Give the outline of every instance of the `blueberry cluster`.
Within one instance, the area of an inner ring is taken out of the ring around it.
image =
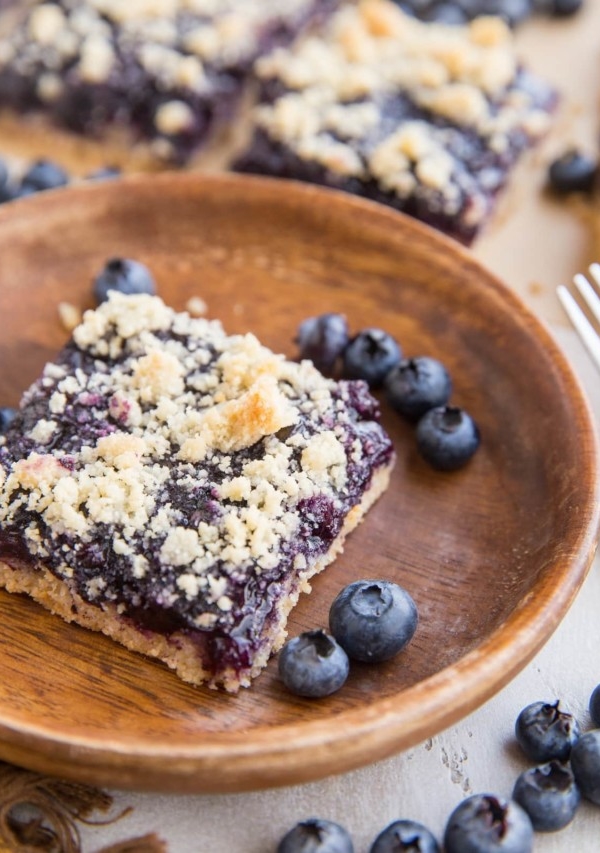
[[[329,613],[329,634],[320,629],[305,632],[285,643],[279,657],[279,675],[286,687],[296,695],[309,698],[319,698],[330,695],[345,683],[350,669],[350,659],[368,663],[376,663],[391,659],[409,643],[418,627],[418,612],[414,601],[407,591],[398,585],[387,580],[359,580],[343,588],[332,603]]]
[[[450,815],[445,827],[442,848],[426,827],[412,820],[397,820],[385,828],[371,845],[369,853],[399,853],[403,851],[418,851],[424,853],[484,853],[532,853],[535,832],[549,832],[561,829],[572,822],[582,797],[600,806],[600,683],[592,693],[589,704],[590,716],[595,728],[582,735],[574,715],[560,709],[559,703],[534,702],[520,712],[515,723],[515,736],[525,755],[538,764],[522,773],[517,779],[510,800],[488,793],[472,795],[461,802]],[[297,824],[285,835],[277,849],[277,853],[354,853],[352,839],[344,828],[330,821],[310,819]]]
[[[41,159],[31,163],[19,179],[15,179],[4,161],[0,159],[0,204],[32,195],[42,191],[63,187],[71,183],[71,177],[63,167],[47,159]],[[98,169],[85,177],[89,180],[103,180],[116,177],[120,174],[120,170],[109,166]]]
[[[298,329],[296,338],[301,358],[311,359],[316,367],[327,375],[335,375],[338,364],[341,377],[366,381],[372,390],[382,389],[391,407],[416,426],[417,447],[425,460],[436,469],[448,471],[460,468],[472,457],[480,443],[480,434],[476,423],[464,409],[448,404],[452,390],[452,381],[447,369],[437,360],[428,356],[405,358],[398,342],[387,332],[378,328],[365,328],[351,338],[346,318],[339,313],[326,313],[303,321]]]
[[[575,14],[583,6],[583,0],[395,0],[396,4],[405,12],[422,20],[448,24],[464,24],[475,17],[483,15],[499,15],[511,26],[516,26],[536,12],[556,17],[566,17]]]

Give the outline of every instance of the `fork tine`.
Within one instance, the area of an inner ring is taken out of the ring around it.
[[[600,339],[597,333],[569,291],[564,285],[560,285],[557,289],[557,294],[570,320],[586,346],[598,369],[600,369]]]
[[[596,319],[600,322],[600,299],[592,286],[587,279],[580,273],[575,275],[573,281],[579,292]],[[600,278],[600,266],[597,272]]]

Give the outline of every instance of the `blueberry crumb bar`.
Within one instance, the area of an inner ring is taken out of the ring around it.
[[[19,413],[0,439],[0,584],[10,592],[24,592],[64,619],[106,634],[129,648],[167,663],[185,681],[233,691],[250,684],[285,640],[287,619],[301,592],[310,590],[309,579],[334,559],[347,536],[386,487],[394,458],[392,443],[380,424],[378,405],[364,382],[326,380],[309,361],[292,362],[261,345],[254,335],[227,335],[219,322],[175,312],[156,296],[126,296],[114,292],[98,309],[86,312],[71,340],[23,396]]]
[[[254,130],[250,143],[234,165],[237,170],[303,180],[341,189],[387,204],[416,217],[469,245],[493,212],[495,198],[520,155],[548,130],[556,100],[554,91],[521,66],[517,58],[511,32],[499,17],[478,17],[466,26],[425,23],[405,14],[389,0],[361,0],[334,13],[319,36],[310,36],[290,47],[278,49],[257,61],[255,70],[260,86],[260,102],[254,110]]]
[[[276,44],[285,44],[329,12],[336,0],[243,0],[99,0],[32,0],[13,4],[0,15],[0,106],[21,113],[41,114],[59,127],[113,144],[131,147],[132,141],[147,147],[156,160],[183,164],[234,114],[253,61]]]

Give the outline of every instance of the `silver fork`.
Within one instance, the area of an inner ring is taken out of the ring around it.
[[[557,288],[557,294],[564,309],[599,370],[600,370],[600,333],[592,324],[572,294],[563,284]],[[583,274],[579,273],[572,278],[574,285],[593,316],[600,323],[600,298],[594,287]],[[589,274],[593,282],[600,288],[600,263],[593,263],[589,268]]]

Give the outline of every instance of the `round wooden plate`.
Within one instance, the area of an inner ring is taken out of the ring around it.
[[[384,421],[395,441],[398,459],[390,488],[349,540],[344,554],[314,584],[290,618],[290,633],[326,625],[329,604],[342,585],[360,577],[387,577],[410,590],[420,611],[420,626],[410,646],[393,661],[378,666],[354,665],[345,688],[325,701],[295,699],[278,683],[274,659],[251,688],[234,697],[182,684],[166,667],[129,652],[102,636],[61,622],[24,597],[0,593],[0,757],[27,767],[101,785],[176,792],[235,791],[307,781],[372,762],[418,742],[457,721],[507,683],[542,646],[568,608],[589,567],[599,526],[598,450],[592,420],[580,387],[546,330],[509,291],[462,248],[416,222],[378,206],[319,188],[252,178],[171,174],[64,189],[7,205],[0,212],[0,404],[11,405],[68,338],[56,311],[60,300],[91,308],[91,279],[109,256],[133,256],[152,267],[163,299],[180,310],[192,296],[201,296],[229,332],[254,331],[266,345],[294,357],[294,331],[304,317],[327,311],[345,312],[353,330],[377,325],[396,335],[407,355],[430,354],[445,361],[454,379],[453,402],[470,410],[482,428],[482,446],[467,468],[449,475],[432,471],[417,455],[412,428],[384,406]]]

